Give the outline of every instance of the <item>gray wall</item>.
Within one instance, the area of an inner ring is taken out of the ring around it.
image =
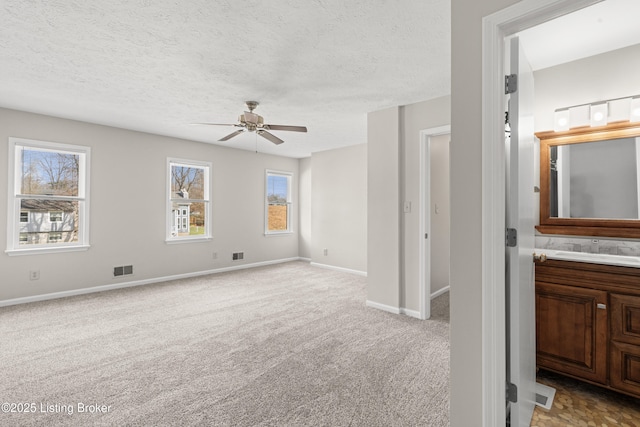
[[[255,263],[299,257],[299,237],[297,231],[291,235],[264,237],[264,201],[265,169],[271,169],[294,172],[293,203],[298,204],[298,160],[238,150],[206,144],[4,109],[0,109],[0,141],[4,141],[0,154],[0,169],[7,171],[8,153],[6,142],[10,136],[88,146],[92,149],[91,170],[90,241],[91,247],[88,251],[18,256],[0,255],[0,270],[2,274],[1,300],[114,284],[125,281],[137,281]],[[176,244],[165,244],[166,170],[166,157],[212,161],[213,240],[207,242]],[[7,173],[1,173],[0,186],[5,196],[0,197],[0,224],[7,224]],[[113,266],[134,265],[134,275],[116,279],[112,278]],[[231,261],[231,252],[245,251],[245,259],[241,263]],[[40,280],[28,281],[29,272],[32,268],[40,270]],[[292,228],[298,230],[298,214],[294,209]],[[0,242],[6,242],[6,226],[0,228]],[[212,259],[215,251],[219,259]]]
[[[483,418],[482,359],[482,205],[482,155],[482,18],[517,2],[516,0],[452,0],[452,95],[451,124],[452,128],[451,155],[451,288],[450,296],[451,312],[450,334],[451,358],[450,423],[452,427],[478,425]]]
[[[311,157],[299,159],[299,227],[299,256],[306,259],[311,259],[312,233],[311,217],[312,213],[312,174]]]
[[[431,294],[449,286],[450,252],[450,175],[449,152],[450,135],[442,135],[431,138],[431,219]]]
[[[419,207],[420,193],[420,131],[451,124],[451,98],[446,96],[402,107],[401,124],[402,128],[401,149],[402,155],[401,172],[403,180],[402,201],[412,201],[412,212],[402,214],[403,240],[402,283],[401,281],[402,295],[401,307],[418,312],[420,307],[419,294],[420,283],[419,278],[420,255],[419,250],[421,244]],[[449,250],[438,246],[436,241],[432,241],[432,253]]]
[[[312,238],[311,258],[312,262],[356,271],[362,273],[367,273],[367,144],[360,145],[314,153],[311,158],[311,166],[313,171],[311,188],[312,204],[311,222]],[[324,256],[324,249],[328,251]]]
[[[399,122],[399,107],[394,107],[385,110],[369,113],[367,123],[368,154],[367,161],[367,204],[368,208],[367,225],[367,256],[368,274],[367,301],[398,309],[400,303],[400,192],[399,183],[400,176],[399,161],[400,135]]]
[[[418,312],[420,307],[419,296],[419,277],[420,219],[419,212],[420,190],[420,131],[450,124],[450,96],[375,112],[368,114],[368,172],[369,198],[368,202],[369,236],[368,252],[369,262],[368,301],[394,309],[403,309]],[[404,201],[412,202],[411,212],[401,212]]]
[[[599,55],[540,70],[534,72],[535,86],[535,127],[536,131],[552,130],[554,126],[553,117],[555,109],[599,101],[632,96],[640,94],[640,73],[630,71],[640,69],[640,44],[616,50]]]

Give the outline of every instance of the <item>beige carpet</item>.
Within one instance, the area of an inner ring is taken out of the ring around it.
[[[433,320],[422,321],[365,307],[366,277],[312,267],[303,261],[290,263],[11,307],[0,308],[0,400],[3,404],[0,426],[107,425],[324,426],[449,426],[449,347],[448,294],[435,300]],[[28,413],[6,412],[32,410]]]

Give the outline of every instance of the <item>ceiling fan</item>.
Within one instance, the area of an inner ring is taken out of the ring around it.
[[[268,131],[269,130],[303,132],[307,132],[307,128],[303,126],[295,126],[283,125],[265,124],[262,116],[252,112],[260,104],[256,101],[245,101],[249,110],[240,115],[238,121],[240,123],[232,124],[206,123],[196,123],[198,124],[220,126],[232,126],[241,128],[223,137],[218,141],[226,141],[244,132],[255,132],[275,144],[282,144],[284,141]]]

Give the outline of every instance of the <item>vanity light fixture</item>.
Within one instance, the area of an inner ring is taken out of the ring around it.
[[[630,121],[632,122],[636,122],[640,121],[640,96],[636,96],[636,97],[631,98],[630,107]]]
[[[608,103],[606,102],[595,104],[591,104],[590,109],[590,123],[591,127],[603,126],[608,123]]]
[[[554,117],[554,131],[564,131],[569,130],[570,126],[570,122],[569,109],[565,108],[566,109],[561,109],[555,110]]]

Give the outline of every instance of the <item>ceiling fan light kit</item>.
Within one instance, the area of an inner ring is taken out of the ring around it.
[[[204,125],[225,126],[232,126],[241,128],[219,139],[219,141],[226,141],[244,132],[254,132],[264,138],[277,145],[282,144],[284,141],[267,130],[302,132],[307,132],[307,128],[303,126],[277,125],[271,124],[265,124],[263,117],[252,112],[260,103],[256,101],[246,101],[246,105],[249,110],[240,115],[238,119],[238,124],[199,123]]]

